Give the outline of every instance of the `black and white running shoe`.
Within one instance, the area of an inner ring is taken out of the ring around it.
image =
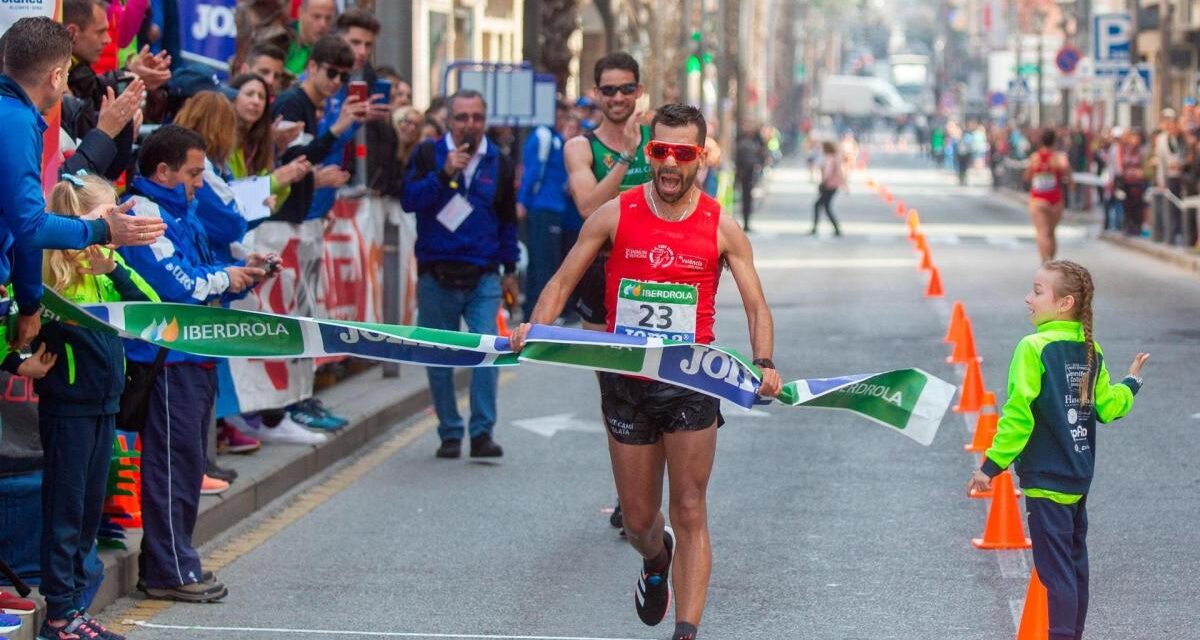
[[[669,577],[669,573],[674,554],[675,538],[672,528],[664,526],[664,543],[667,555],[666,565],[659,571],[651,571],[643,561],[643,567],[636,587],[634,596],[636,612],[643,623],[649,626],[654,626],[660,623],[665,617],[670,606],[671,596]]]

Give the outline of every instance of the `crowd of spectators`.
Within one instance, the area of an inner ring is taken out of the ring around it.
[[[254,239],[259,227],[298,234],[304,222],[327,219],[338,198],[366,195],[393,199],[415,220],[418,322],[425,326],[495,334],[499,309],[521,307],[519,234],[526,237],[530,302],[573,244],[583,222],[567,191],[562,142],[595,125],[599,115],[591,99],[559,103],[555,124],[527,132],[489,125],[484,97],[468,90],[429,99],[425,110],[414,107],[411,85],[393,69],[372,66],[372,53],[381,23],[365,8],[337,11],[334,0],[303,0],[285,28],[246,33],[226,81],[209,68],[170,57],[149,1],[63,0],[62,22],[25,18],[5,34],[5,75],[0,76],[0,109],[10,130],[0,146],[26,166],[0,182],[5,239],[4,277],[16,299],[12,351],[3,353],[7,372],[31,378],[53,403],[40,403],[44,466],[40,582],[49,607],[43,638],[118,637],[86,613],[87,556],[94,554],[115,435],[118,430],[140,430],[142,535],[138,586],[148,597],[194,602],[217,602],[229,592],[217,576],[204,568],[192,542],[201,495],[226,491],[237,474],[218,464],[217,454],[253,454],[264,445],[317,445],[346,423],[303,388],[301,402],[249,414],[216,415],[219,361],[131,340],[117,341],[51,320],[37,324],[42,283],[75,303],[139,300],[225,306],[250,294],[279,271],[279,257]],[[443,442],[439,457],[458,457],[465,436],[474,458],[504,455],[492,436],[495,423],[496,371],[475,370],[468,421],[459,416],[450,369],[428,369]],[[62,98],[62,111],[58,176],[50,216],[42,199],[42,118]],[[135,389],[145,406],[135,424],[117,424],[119,403]],[[7,609],[24,610],[23,600],[1,591]],[[246,181],[262,184],[261,199],[247,197]],[[42,75],[20,75],[26,64]],[[100,243],[117,249],[84,249]]]
[[[1102,230],[1188,248],[1198,247],[1196,210],[1178,206],[1184,199],[1200,195],[1200,106],[1189,104],[1178,110],[1166,107],[1158,115],[1156,126],[1149,131],[1140,128],[1113,126],[1091,131],[1077,126],[1056,128],[1059,150],[1065,153],[1074,174],[1093,174],[1092,180],[1080,181],[1067,193],[1068,208],[1079,210],[1098,208]],[[952,121],[933,127],[925,150],[938,163],[956,172],[964,185],[973,166],[988,169],[994,187],[1028,191],[1023,179],[1024,165],[1041,131],[1032,125],[1002,126],[972,121],[963,127]]]

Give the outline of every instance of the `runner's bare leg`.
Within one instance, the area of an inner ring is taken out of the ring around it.
[[[712,563],[712,554],[707,521],[707,488],[715,456],[718,429],[715,422],[710,427],[699,431],[680,431],[664,434],[670,495],[670,521],[676,537],[675,557],[672,572],[673,585],[675,589],[675,610],[676,620],[699,626],[705,606]]]
[[[663,549],[663,534],[664,520],[661,510],[663,482],[666,457],[663,441],[648,445],[631,445],[618,442],[610,433],[608,437],[610,456],[619,500],[622,507],[627,541],[646,559],[654,559]]]

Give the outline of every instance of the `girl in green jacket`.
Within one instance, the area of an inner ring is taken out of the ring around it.
[[[1008,394],[992,445],[968,484],[968,491],[989,489],[992,479],[1014,463],[1025,493],[1035,567],[1049,597],[1049,640],[1078,640],[1082,635],[1088,602],[1087,518],[1086,503],[1094,468],[1097,421],[1107,423],[1125,416],[1132,408],[1134,396],[1142,387],[1141,370],[1150,355],[1139,352],[1124,379],[1112,385],[1102,351],[1093,338],[1093,283],[1089,271],[1072,261],[1047,261],[1035,276],[1032,291],[1024,298],[1036,331],[1019,341],[1010,366]]]

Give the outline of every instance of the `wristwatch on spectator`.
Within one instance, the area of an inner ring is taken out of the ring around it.
[[[770,358],[757,358],[752,361],[754,365],[762,369],[770,369],[774,370],[776,368],[773,362]]]

